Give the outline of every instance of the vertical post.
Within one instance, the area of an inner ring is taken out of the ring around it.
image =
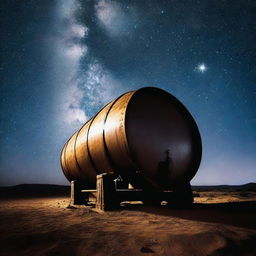
[[[85,203],[84,201],[83,203],[83,193],[81,191],[83,187],[83,185],[80,181],[76,180],[72,180],[74,181],[71,181],[71,205],[77,205]]]
[[[96,190],[97,188],[96,197],[96,208],[104,211],[113,209],[117,207],[119,202],[116,195],[115,184],[113,178],[111,174],[103,173],[104,174],[97,175],[97,181]]]
[[[174,205],[180,207],[188,207],[192,205],[194,198],[193,199],[193,194],[190,183],[179,183],[181,184],[177,184],[174,188],[173,195],[173,201]]]

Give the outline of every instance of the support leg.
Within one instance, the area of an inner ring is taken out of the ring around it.
[[[144,205],[153,206],[160,206],[162,199],[158,192],[159,191],[150,191],[144,190],[143,192],[143,196],[142,200]]]
[[[188,207],[192,205],[193,201],[193,195],[190,183],[185,183],[187,184],[177,184],[174,188],[172,198],[168,203],[170,204],[170,206],[184,207]]]
[[[97,175],[97,183],[96,202],[96,208],[105,211],[105,210],[109,210],[117,208],[120,204],[119,200],[118,200],[115,188],[115,184],[113,180],[113,176],[111,174],[103,173],[104,174]]]
[[[71,182],[71,205],[78,205],[86,203],[84,201],[84,196],[82,192],[80,191],[84,188],[82,183],[80,181],[74,180],[72,181]]]

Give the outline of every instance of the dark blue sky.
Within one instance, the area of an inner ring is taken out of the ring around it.
[[[60,151],[66,140],[89,118],[106,103],[126,91],[146,86],[160,87],[171,93],[184,103],[197,121],[202,136],[203,146],[203,159],[199,170],[191,184],[240,184],[256,180],[256,2],[247,0],[181,1],[128,1],[29,0],[25,1],[5,0],[1,2],[1,76],[0,173],[0,185],[9,185],[23,183],[41,183],[66,184],[59,162]]]

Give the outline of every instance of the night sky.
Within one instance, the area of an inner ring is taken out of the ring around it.
[[[36,183],[67,184],[59,163],[60,152],[66,140],[104,105],[124,92],[146,86],[153,86],[163,88],[178,98],[189,110],[197,122],[202,137],[203,147],[203,156],[201,166],[192,183],[204,185],[213,184],[240,184],[256,181],[256,1],[243,0],[185,1],[177,0],[123,1],[33,0],[1,0],[1,39],[0,138],[0,185],[11,185],[23,183]]]

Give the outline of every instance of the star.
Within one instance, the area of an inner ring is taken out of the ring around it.
[[[197,71],[201,73],[205,73],[207,70],[207,66],[203,63],[199,64],[196,68],[196,72]]]

